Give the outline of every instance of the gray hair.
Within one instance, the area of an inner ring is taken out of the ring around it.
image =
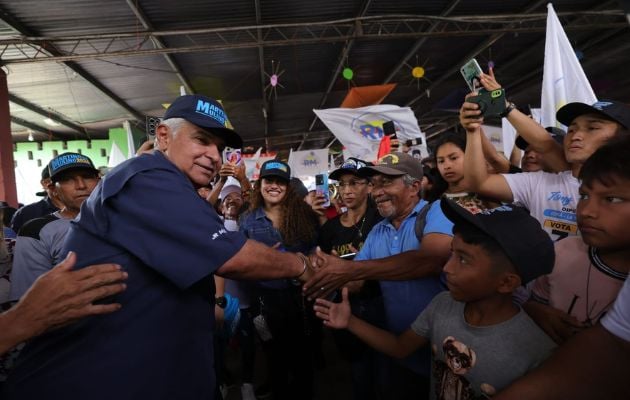
[[[175,135],[182,126],[184,124],[188,122],[185,119],[181,118],[170,118],[162,121],[161,120],[161,124],[167,126],[170,130],[171,131],[173,136]]]
[[[422,180],[413,177],[409,174],[406,174],[402,176],[403,182],[405,186],[409,186],[413,185],[414,182]]]

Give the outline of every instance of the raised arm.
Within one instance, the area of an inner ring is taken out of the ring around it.
[[[485,159],[493,168],[497,173],[508,173],[510,169],[510,162],[504,157],[500,155],[485,134],[481,128],[481,133],[482,151]]]
[[[305,284],[303,288],[306,295],[310,297],[323,297],[351,281],[368,279],[405,280],[439,275],[450,254],[451,236],[437,233],[431,233],[424,236],[422,240],[422,249],[409,251],[388,257],[373,260],[349,261],[325,254],[319,248],[312,260],[319,270]]]
[[[507,182],[503,176],[496,174],[488,174],[482,147],[482,138],[481,125],[483,122],[483,118],[477,104],[468,102],[464,102],[460,110],[460,123],[465,128],[467,137],[466,151],[464,157],[464,173],[471,190],[482,195],[506,202],[513,202],[513,194]]]
[[[562,146],[554,140],[546,129],[533,119],[514,108],[513,110],[508,113],[506,117],[512,125],[534,150],[542,154],[545,158],[546,164],[555,171],[562,171],[570,169],[570,167],[566,160]],[[480,81],[485,88],[491,91],[502,87],[496,80],[492,68],[488,74],[481,74]]]
[[[376,327],[354,316],[350,312],[350,307],[348,299],[348,288],[342,290],[342,303],[335,303],[322,299],[317,299],[314,309],[318,317],[323,320],[325,326],[337,329],[347,329],[371,347],[383,353],[396,358],[405,358],[419,348],[428,344],[428,340],[424,337],[418,335],[410,329],[397,336],[388,331]]]

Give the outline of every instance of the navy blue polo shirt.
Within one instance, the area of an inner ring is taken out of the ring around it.
[[[108,300],[121,303],[123,308],[112,314],[90,317],[39,337],[27,345],[5,387],[5,397],[11,399],[44,398],[83,399],[214,399],[215,377],[213,366],[214,294],[213,273],[241,249],[247,239],[242,233],[226,231],[218,215],[198,194],[188,178],[160,153],[156,152],[131,159],[111,171],[100,183],[82,207],[80,215],[71,227],[64,248],[78,253],[78,268],[88,265],[109,262],[121,264],[129,274],[126,291]]]

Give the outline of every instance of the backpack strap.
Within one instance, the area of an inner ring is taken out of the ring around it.
[[[427,214],[433,202],[429,202],[423,206],[423,207],[418,213],[416,217],[415,226],[415,233],[418,240],[421,244],[424,229],[426,224],[426,218]]]

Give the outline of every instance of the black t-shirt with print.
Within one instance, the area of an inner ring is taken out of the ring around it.
[[[351,246],[360,250],[373,226],[382,220],[382,219],[375,206],[368,203],[368,207],[364,216],[359,220],[355,226],[347,227],[341,224],[341,216],[338,216],[328,221],[321,227],[318,245],[324,252],[329,253],[334,249],[339,256],[352,253]],[[372,297],[380,294],[380,289],[377,281],[366,281],[364,286],[359,293],[359,297]]]

